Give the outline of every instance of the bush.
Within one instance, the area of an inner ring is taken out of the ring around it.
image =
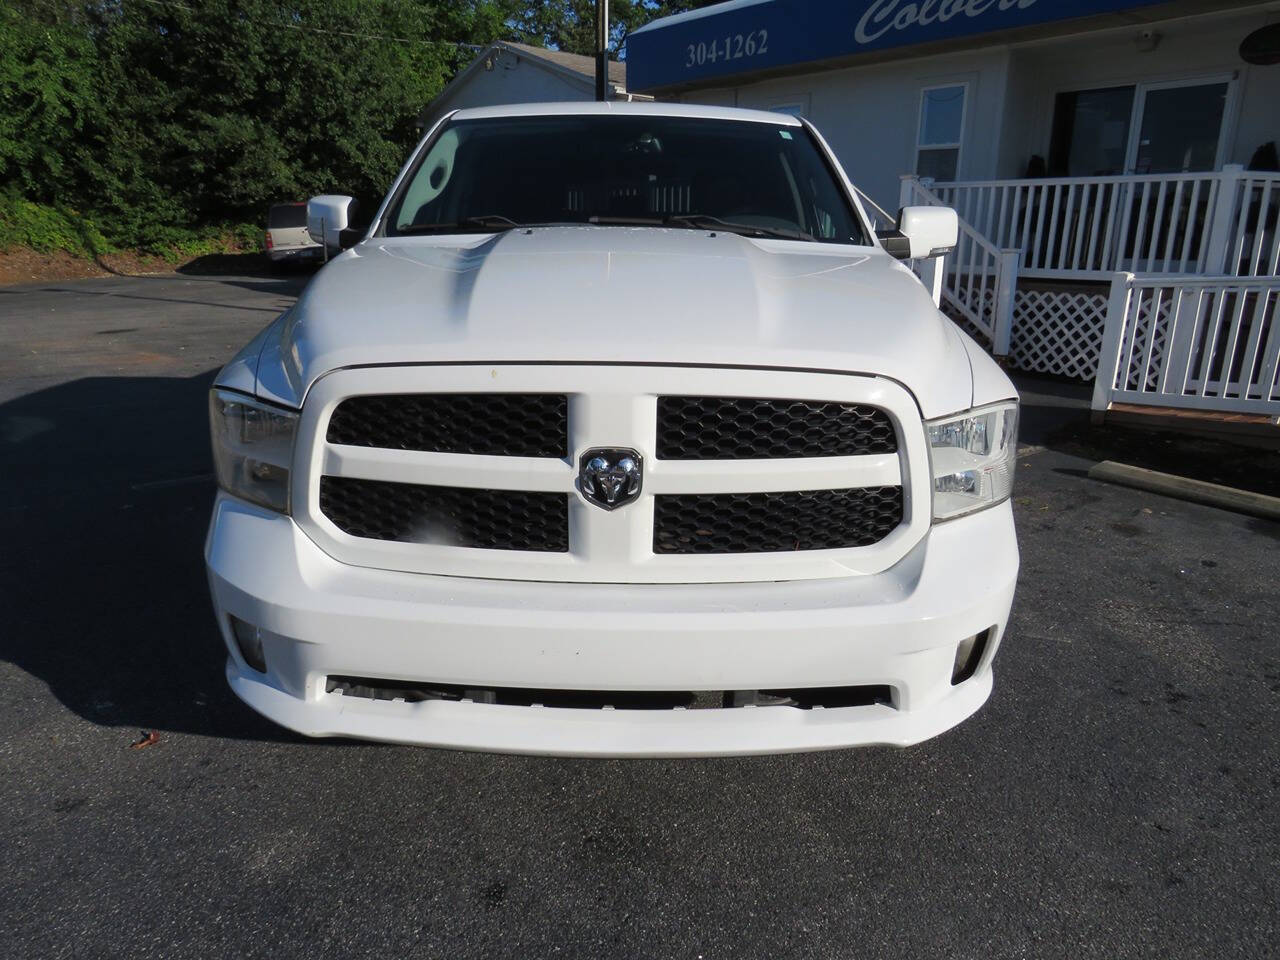
[[[70,209],[39,204],[23,199],[12,191],[0,196],[0,251],[21,245],[45,253],[62,250],[74,255],[92,257],[111,251],[113,247],[92,220]]]
[[[176,227],[154,228],[150,231],[151,239],[140,248],[143,252],[158,256],[171,263],[188,260],[205,255],[262,252],[262,227],[251,224],[227,224],[196,229]]]
[[[92,219],[67,208],[40,204],[26,200],[13,191],[0,193],[0,251],[22,246],[45,254],[60,250],[78,257],[93,257],[117,251],[122,247],[135,247],[141,253],[159,257],[173,263],[211,254],[250,253],[262,251],[262,227],[252,224],[228,224],[197,228],[162,225],[150,225],[141,243],[129,243],[129,238],[107,238]]]

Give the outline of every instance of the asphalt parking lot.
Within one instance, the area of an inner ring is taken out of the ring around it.
[[[1276,956],[1280,930],[1280,587],[1276,583],[1280,525],[1088,480],[1088,462],[1042,446],[1050,427],[1080,413],[1046,386],[1028,394],[1016,500],[1024,568],[991,702],[961,727],[915,748],[704,761],[595,761],[494,756],[298,738],[254,716],[226,690],[200,555],[212,492],[204,395],[216,369],[294,297],[306,278],[169,277],[89,280],[0,289],[0,803],[2,957],[649,957],[1188,958]],[[143,729],[160,733],[154,747],[129,749]]]

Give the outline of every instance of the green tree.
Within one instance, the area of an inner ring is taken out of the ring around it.
[[[326,191],[349,192],[372,203],[382,196],[416,138],[416,116],[483,44],[512,37],[589,55],[594,49],[594,3],[589,0],[150,0],[0,0],[0,191],[9,196],[90,215],[111,240],[127,245],[164,246],[190,236],[191,228],[238,222],[260,223],[268,204]],[[612,47],[620,50],[629,32],[650,19],[693,6],[688,0],[617,0],[611,5]]]
[[[507,34],[508,9],[493,0],[122,0],[80,4],[55,0],[0,0],[0,186],[35,200],[94,211],[108,234],[124,243],[163,244],[191,226],[231,221],[260,222],[267,204],[336,188],[374,199],[384,191],[416,138],[416,114],[474,54],[474,47]]]
[[[31,199],[49,203],[75,181],[76,146],[98,107],[97,70],[94,43],[83,27],[23,13],[6,2],[0,5],[0,182],[14,186]]]
[[[127,41],[122,51],[134,66],[127,73],[127,101],[151,153],[145,160],[152,180],[169,185],[196,219],[259,216],[267,203],[338,187],[374,196],[387,187],[415,136],[414,118],[470,53],[458,40],[488,39],[498,24],[477,5],[347,0],[297,0],[287,6],[273,0],[206,0],[197,9],[180,3],[125,4],[121,26]]]

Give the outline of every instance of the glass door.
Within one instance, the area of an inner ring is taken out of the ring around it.
[[[1072,177],[1114,175],[1125,173],[1136,87],[1129,85],[1116,87],[1063,92],[1056,95],[1048,168],[1049,175]]]
[[[1139,85],[1134,120],[1135,136],[1130,137],[1129,160],[1127,166],[1135,174],[1157,174],[1216,170],[1220,164],[1228,101],[1231,85],[1230,78],[1224,77],[1211,81],[1201,80]]]

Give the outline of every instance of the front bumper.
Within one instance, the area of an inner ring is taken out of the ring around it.
[[[248,705],[286,727],[313,736],[339,735],[446,747],[522,753],[594,756],[691,756],[769,753],[874,744],[909,745],[939,734],[977,711],[992,690],[991,660],[1004,632],[1017,576],[1018,556],[1010,504],[935,526],[902,561],[881,574],[836,579],[738,584],[582,584],[486,580],[384,571],[343,565],[322,552],[291,520],[219,494],[205,549],[214,607],[230,654],[226,673],[232,688]],[[436,700],[416,703],[371,700],[325,691],[329,675],[467,686],[605,691],[728,690],[884,685],[892,688],[892,703],[820,709],[772,706],[695,710],[612,710],[506,705]],[[268,674],[246,666],[231,637],[228,614],[261,628]],[[957,643],[994,626],[975,676],[953,687],[950,681]]]

